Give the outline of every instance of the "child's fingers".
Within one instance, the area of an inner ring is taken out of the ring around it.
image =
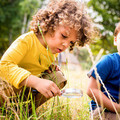
[[[51,74],[49,73],[53,72],[51,70],[47,70],[47,73]]]
[[[55,67],[56,71],[60,71],[60,67],[56,65],[56,69]]]
[[[53,71],[56,70],[57,66],[58,65],[51,64],[49,68],[52,72]]]
[[[58,90],[57,90],[53,87],[52,86],[51,91],[53,95],[54,96],[58,95]]]
[[[48,73],[49,73],[50,75],[51,71],[52,70],[46,70],[43,72]]]
[[[47,93],[49,97],[50,98],[54,96],[54,95],[52,91],[48,91]]]
[[[56,84],[53,84],[53,86],[55,89],[56,92],[57,90],[57,95],[61,95],[61,94],[60,90]]]
[[[50,71],[52,71],[52,64],[49,68]]]
[[[57,65],[51,64],[53,65],[50,65],[49,69],[50,73],[56,70],[56,71],[60,71],[60,67]]]
[[[50,98],[57,95],[61,95],[61,93],[59,89],[55,83],[49,80],[45,80],[45,79],[42,81],[43,80],[39,81],[43,83],[42,87],[40,82],[40,86],[39,84],[35,89],[36,89],[47,98]]]
[[[46,92],[41,92],[41,94],[45,96],[47,98],[49,98],[49,94]]]
[[[50,98],[54,96],[53,92],[50,90],[45,91],[47,92],[40,93],[43,94],[46,98]]]

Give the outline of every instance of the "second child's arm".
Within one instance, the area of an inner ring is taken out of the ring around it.
[[[97,80],[93,77],[91,75],[90,79],[90,83],[89,81],[87,92],[88,96],[96,102],[95,99],[96,99],[98,104],[106,108],[112,112],[115,112],[115,110],[113,106],[114,103],[114,105],[115,107],[118,112],[120,113],[120,104],[118,104],[114,102],[113,103],[112,105],[112,101],[110,101],[110,99],[104,95],[101,91],[98,86],[101,86],[99,82],[97,82]]]
[[[34,88],[47,98],[50,98],[57,95],[61,95],[61,93],[59,89],[55,83],[49,80],[45,79],[39,78],[33,75],[30,75],[28,78],[21,82],[20,86],[24,86],[27,85],[25,86]]]

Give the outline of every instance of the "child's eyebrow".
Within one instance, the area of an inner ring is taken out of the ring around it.
[[[64,32],[68,37],[70,34],[69,30],[64,30]]]

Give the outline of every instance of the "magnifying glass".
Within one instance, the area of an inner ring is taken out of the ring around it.
[[[79,89],[72,88],[69,88],[61,90],[61,93],[63,97],[72,98],[79,98],[83,96],[83,91]],[[32,92],[38,94],[36,93],[40,93],[35,89],[32,89]]]
[[[72,88],[69,88],[61,90],[61,93],[63,97],[72,98],[79,98],[83,96],[83,91],[79,89]]]

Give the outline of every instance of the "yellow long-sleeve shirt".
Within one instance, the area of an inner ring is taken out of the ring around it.
[[[2,57],[0,63],[0,77],[5,80],[6,80],[12,85],[17,88],[21,87],[18,85],[31,74],[37,76],[38,76],[43,72],[48,69],[48,68],[52,63],[55,59],[55,57],[56,55],[51,54],[40,42],[36,36],[33,31],[27,33],[22,35],[15,40]]]

